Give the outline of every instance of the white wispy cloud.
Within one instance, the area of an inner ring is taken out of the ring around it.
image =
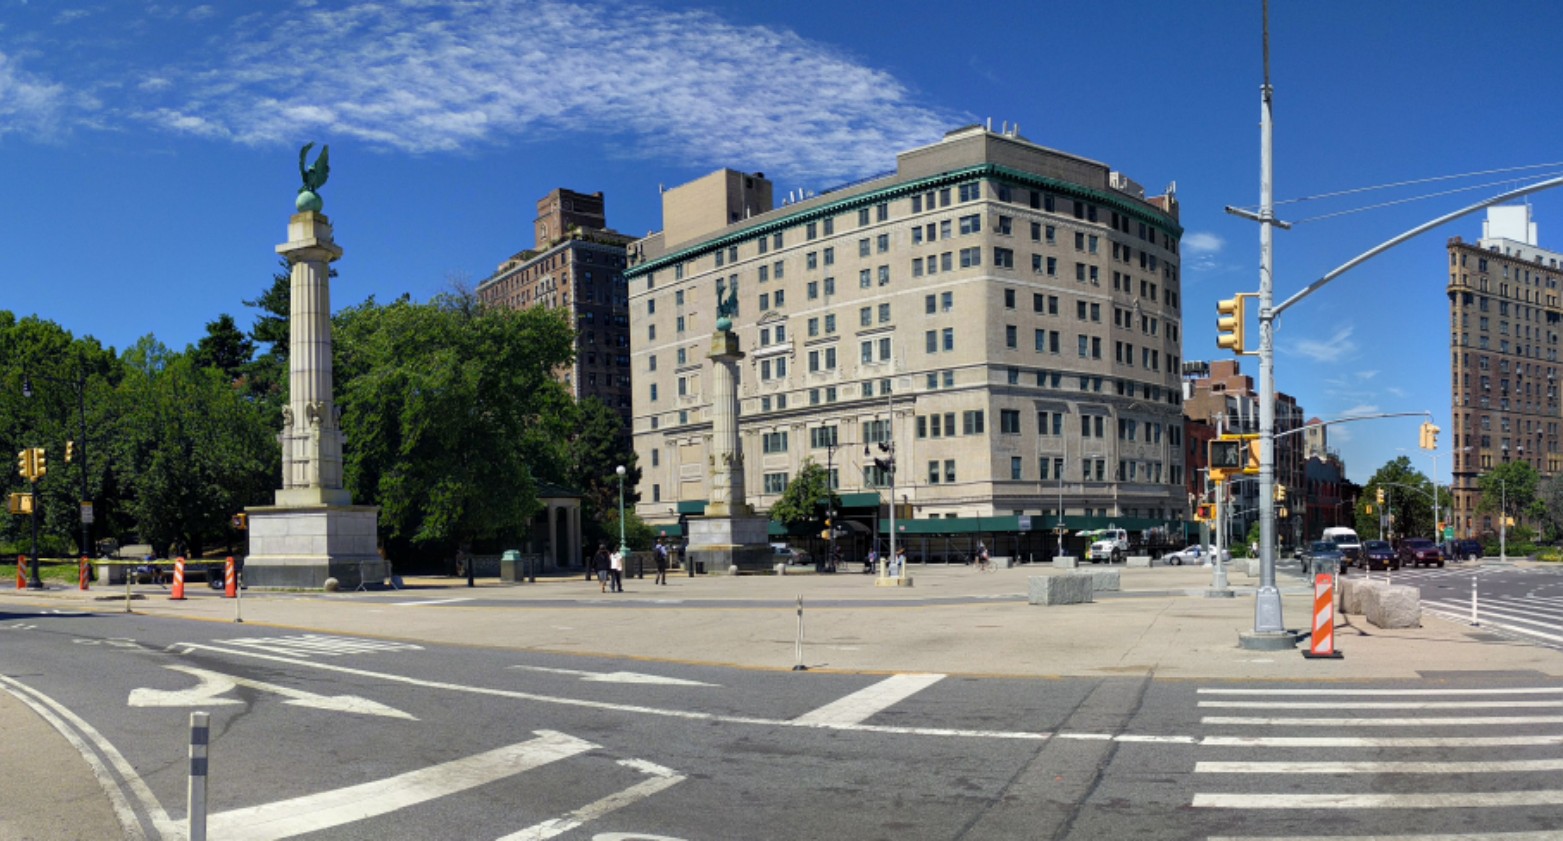
[[[349,136],[401,151],[420,153],[458,151],[543,138],[598,136],[616,154],[833,180],[892,168],[891,151],[931,142],[965,118],[926,106],[901,81],[834,48],[777,27],[738,25],[707,11],[671,11],[642,4],[523,0],[459,3],[404,0],[328,7],[304,4],[238,19],[195,65],[150,68],[150,77],[174,81],[171,87],[146,90],[136,116],[168,130],[226,137],[245,144],[290,143],[305,135]]]
[[[1354,329],[1348,325],[1342,327],[1329,337],[1324,339],[1301,338],[1278,346],[1283,350],[1322,363],[1333,363],[1354,355],[1359,348],[1351,338]]]
[[[1185,254],[1201,255],[1218,253],[1222,251],[1225,245],[1224,239],[1214,233],[1206,232],[1186,232],[1181,241],[1181,246]]]
[[[1341,417],[1355,417],[1359,416],[1379,413],[1381,409],[1378,405],[1372,404],[1359,404],[1347,408],[1341,411]]]
[[[18,61],[0,51],[0,136],[10,133],[51,134],[61,118],[68,100],[68,93],[63,85],[23,70]]]

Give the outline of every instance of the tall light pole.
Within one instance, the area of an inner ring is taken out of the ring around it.
[[[619,527],[620,535],[619,552],[622,556],[628,552],[625,528],[624,481],[627,471],[624,465],[618,465],[615,470],[619,483]]]
[[[67,464],[75,457],[79,457],[81,464],[81,537],[80,552],[83,557],[90,557],[91,549],[90,527],[91,528],[90,499],[88,490],[87,431],[85,412],[85,398],[86,373],[84,368],[79,368],[77,379],[73,382],[39,374],[40,379],[50,382],[72,384],[75,388],[78,400],[80,442],[73,447],[79,451],[73,454],[71,445],[66,448]],[[31,399],[34,395],[30,374],[25,371],[23,375],[22,392],[24,398]]]
[[[1064,536],[1065,532],[1064,517],[1064,474],[1067,468],[1067,449],[1063,457],[1059,460],[1058,467],[1059,502],[1058,509],[1057,527],[1058,557],[1064,557]]]

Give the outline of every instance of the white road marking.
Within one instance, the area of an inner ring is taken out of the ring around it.
[[[1386,689],[1330,688],[1267,689],[1253,688],[1198,688],[1197,694],[1226,695],[1332,696],[1350,696],[1371,695],[1394,696],[1432,696],[1445,695],[1458,696],[1546,694],[1563,695],[1563,687],[1511,687],[1505,688],[1471,689]]]
[[[227,811],[208,817],[208,837],[230,841],[270,841],[324,830],[373,817],[474,788],[595,749],[600,746],[559,732],[542,730],[535,739],[384,779],[271,803]]]
[[[900,674],[894,675],[801,716],[793,721],[802,724],[843,725],[858,724],[886,709],[942,680],[945,676],[941,674]]]
[[[1204,717],[1201,722],[1208,725],[1288,726],[1359,727],[1392,727],[1411,726],[1424,727],[1457,726],[1533,725],[1563,723],[1563,716],[1500,716],[1393,718],[1344,718],[1340,717],[1292,718],[1219,717]]]
[[[1256,809],[1440,809],[1563,805],[1563,790],[1535,790],[1531,791],[1485,792],[1310,794],[1288,792],[1272,794],[1195,794],[1192,805],[1197,808]]]
[[[1497,614],[1485,610],[1478,613],[1482,628],[1498,629],[1511,633],[1519,634],[1555,642],[1563,642],[1563,636],[1544,633],[1515,625],[1509,622],[1530,621],[1518,619],[1503,621],[1494,621]],[[1433,605],[1425,609],[1428,614],[1461,624],[1470,624],[1468,611],[1463,615],[1457,611],[1446,612]]]
[[[471,601],[475,600],[475,596],[443,599],[388,603],[392,606],[419,606],[449,604]]]
[[[0,675],[0,684],[4,684],[12,694],[39,714],[76,748],[91,768],[94,775],[105,792],[117,817],[127,834],[127,839],[146,839],[141,824],[121,788],[127,789],[136,797],[158,835],[170,838],[182,837],[182,828],[174,823],[150,789],[119,751],[92,726],[69,709],[40,692],[7,676]]]
[[[771,727],[802,727],[888,734],[1031,741],[1044,741],[1053,735],[1047,732],[971,730],[945,728],[901,727],[831,722],[819,722],[722,715],[711,713],[556,696],[435,681],[320,662],[297,659],[187,642],[180,647],[186,651],[203,650],[230,656],[241,656],[336,672],[426,688],[535,702],[696,721]]]
[[[675,785],[687,777],[668,769],[643,760],[621,760],[619,764],[649,774],[652,778],[629,788],[600,799],[558,818],[551,819],[502,838],[497,841],[544,841],[574,829],[592,820],[629,805]]]
[[[1302,761],[1250,762],[1236,761],[1196,763],[1195,773],[1290,774],[1310,774],[1327,775],[1339,773],[1398,774],[1445,774],[1521,773],[1563,770],[1563,759],[1539,759],[1535,760],[1469,761],[1372,761],[1340,762]]]
[[[217,697],[239,686],[243,686],[283,696],[290,699],[285,704],[329,711],[417,720],[415,716],[365,698],[349,695],[327,696],[254,680],[235,677],[212,671],[179,665],[168,665],[167,668],[195,676],[199,682],[196,687],[185,690],[160,690],[148,688],[137,688],[130,693],[128,704],[133,707],[182,707],[210,705],[242,704],[242,700]]]
[[[1563,745],[1563,734],[1528,736],[1456,737],[1279,737],[1253,736],[1207,736],[1199,741],[1200,746],[1223,747],[1293,747],[1402,748],[1491,747],[1521,747]]]
[[[216,641],[221,644],[261,650],[301,657],[307,657],[315,655],[335,656],[410,650],[422,650],[421,646],[406,642],[370,639],[317,634],[301,634],[281,637],[246,637]]]
[[[1504,709],[1517,708],[1563,708],[1563,699],[1511,699],[1495,700],[1469,701],[1436,701],[1350,702],[1351,710],[1384,709],[1413,710],[1454,709],[1473,709],[1490,710],[1500,703]],[[1340,710],[1340,702],[1230,701],[1199,701],[1198,706],[1204,708],[1320,709]]]
[[[634,684],[676,685],[685,686],[716,686],[714,684],[662,676],[622,671],[604,673],[569,669],[516,665],[509,668],[546,673],[579,676],[583,681]]]
[[[1319,835],[1212,835],[1204,841],[1557,841],[1557,832],[1546,830],[1546,832],[1507,832],[1459,833],[1452,835],[1441,833],[1434,835],[1331,835],[1326,837]]]

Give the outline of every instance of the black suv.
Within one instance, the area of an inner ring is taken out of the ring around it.
[[[1475,540],[1454,540],[1446,543],[1444,551],[1447,558],[1454,560],[1479,560],[1483,555],[1483,548],[1480,542]]]

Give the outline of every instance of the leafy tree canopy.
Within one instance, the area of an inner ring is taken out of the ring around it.
[[[800,523],[823,523],[826,512],[833,501],[839,506],[838,498],[828,488],[828,475],[826,469],[811,458],[807,458],[796,475],[788,484],[780,498],[775,502],[770,510],[771,519],[789,526]]]

